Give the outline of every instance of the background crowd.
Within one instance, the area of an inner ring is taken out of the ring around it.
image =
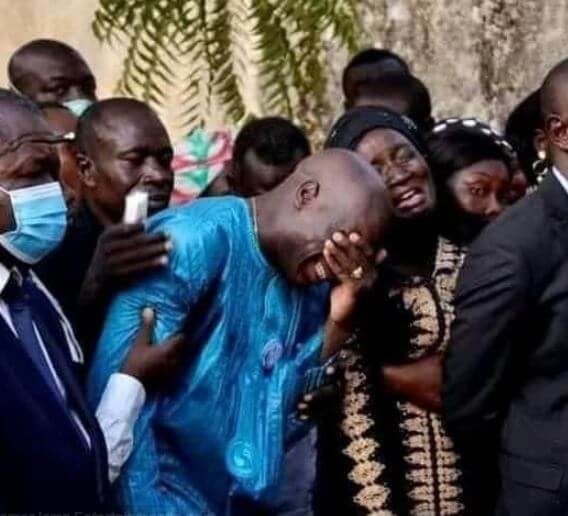
[[[91,513],[255,515],[389,515],[565,515],[568,511],[567,377],[568,279],[568,61],[561,61],[511,113],[502,132],[471,116],[434,120],[429,90],[400,56],[386,49],[368,49],[353,56],[343,73],[344,112],[329,130],[324,149],[315,151],[303,130],[280,116],[250,120],[232,140],[227,132],[194,131],[174,146],[157,114],[147,104],[131,98],[98,99],[96,75],[77,50],[55,40],[35,40],[14,51],[8,66],[9,87],[0,91],[0,362],[4,387],[0,396],[0,513]],[[133,221],[124,216],[128,203],[138,192],[147,196],[147,212]]]

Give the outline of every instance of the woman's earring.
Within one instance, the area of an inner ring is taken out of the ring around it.
[[[537,183],[541,182],[548,168],[546,152],[544,150],[540,150],[537,154],[538,159],[534,162],[532,166],[535,176]]]

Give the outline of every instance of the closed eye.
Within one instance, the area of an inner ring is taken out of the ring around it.
[[[129,153],[131,154],[126,154],[121,156],[120,159],[129,163],[135,166],[140,166],[143,162],[145,158],[143,155],[136,153]]]

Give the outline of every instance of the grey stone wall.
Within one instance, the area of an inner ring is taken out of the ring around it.
[[[568,56],[568,0],[361,0],[361,10],[368,41],[372,45],[390,48],[398,52],[410,62],[413,72],[424,81],[431,91],[436,116],[478,116],[500,127],[515,104],[540,85],[548,69],[561,59]],[[339,74],[348,57],[330,49],[330,63],[334,71],[332,97],[338,98]]]

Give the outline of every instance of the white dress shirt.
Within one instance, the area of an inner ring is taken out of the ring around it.
[[[142,384],[135,378],[121,373],[115,373],[110,377],[96,412],[96,417],[104,435],[108,454],[109,478],[112,483],[118,476],[122,467],[131,453],[133,444],[133,429],[145,400],[145,390]],[[45,294],[59,315],[61,325],[63,329],[72,359],[77,363],[83,363],[83,353],[77,341],[71,326],[54,297],[50,293],[33,272],[29,273],[37,288]],[[34,323],[34,329],[46,361],[54,380],[64,399],[66,399],[65,388],[55,370],[40,334]],[[0,263],[0,294],[3,292],[12,274],[21,281],[21,276],[17,269],[9,270]],[[0,296],[0,315],[17,337],[17,332],[14,326],[9,309],[3,298]],[[71,415],[89,447],[90,438],[76,412],[71,411]]]
[[[560,183],[563,188],[566,192],[568,195],[568,179],[555,167],[552,168],[553,173]]]

